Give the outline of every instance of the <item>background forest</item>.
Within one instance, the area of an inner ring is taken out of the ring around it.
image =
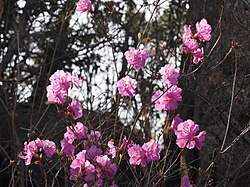
[[[88,124],[89,128],[97,129],[103,133],[103,137],[113,139],[118,142],[123,134],[127,135],[132,131],[133,141],[140,142],[161,135],[160,142],[162,150],[161,155],[166,157],[166,165],[171,165],[172,161],[178,158],[177,162],[169,172],[167,178],[158,186],[180,186],[181,180],[181,172],[187,174],[197,186],[249,186],[250,180],[250,138],[249,134],[250,124],[249,120],[250,104],[250,0],[126,0],[92,0],[92,11],[85,13],[76,12],[76,0],[0,0],[0,186],[45,186],[45,182],[36,167],[27,168],[17,155],[22,149],[24,141],[32,140],[37,137],[61,141],[66,125],[57,114],[57,107],[48,103],[46,95],[46,88],[49,83],[49,77],[58,70],[71,71],[75,68],[84,79],[84,83],[80,91],[74,90],[70,94],[80,100],[84,109],[84,114],[81,120]],[[173,64],[181,70],[179,85],[182,89],[182,100],[179,104],[178,113],[185,119],[192,119],[199,124],[201,129],[206,130],[206,142],[202,150],[185,150],[179,159],[178,155],[179,151],[177,146],[171,143],[172,139],[167,128],[174,113],[166,115],[166,111],[159,111],[155,112],[153,106],[148,105],[154,92],[158,88],[160,77],[158,73],[161,67],[169,63]],[[185,24],[193,24],[205,17],[212,27],[212,39],[204,45],[205,53],[203,62],[197,65],[192,63],[186,54],[183,54],[181,36]],[[124,76],[129,69],[124,54],[130,47],[137,47],[138,43],[143,45],[150,53],[145,69],[141,71],[130,70],[140,84],[135,98],[127,99],[117,96],[116,82]],[[121,165],[120,171],[125,171],[114,180],[120,186],[146,186],[136,180],[136,176],[144,176],[140,170],[135,173],[125,170],[126,165]],[[66,175],[66,171],[62,170],[58,175],[55,186],[72,186]],[[133,121],[137,117],[136,128],[131,128]],[[59,168],[53,168],[51,172],[55,175]],[[169,156],[165,151],[170,149]],[[144,111],[139,109],[145,105]],[[48,179],[52,181],[54,176]]]

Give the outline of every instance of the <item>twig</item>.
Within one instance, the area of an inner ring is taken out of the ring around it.
[[[237,55],[235,51],[235,68],[233,80],[232,91],[231,97],[231,101],[229,111],[227,123],[226,130],[225,132],[223,141],[220,151],[222,151],[224,147],[226,141],[229,128],[231,116],[233,105],[234,99],[235,85],[236,81],[237,69]]]
[[[222,151],[219,153],[223,154],[224,153],[229,149],[243,136],[250,130],[250,121],[247,126],[241,133],[241,134],[234,139],[231,144]]]

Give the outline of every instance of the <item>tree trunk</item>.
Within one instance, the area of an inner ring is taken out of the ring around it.
[[[181,83],[184,87],[183,92],[183,103],[181,109],[182,118],[190,118],[200,125],[200,129],[207,131],[206,143],[201,152],[193,152],[193,156],[186,157],[190,161],[196,157],[199,161],[195,166],[198,170],[200,175],[199,178],[195,177],[196,183],[200,186],[249,186],[250,181],[249,174],[250,164],[249,160],[250,146],[250,137],[248,132],[242,137],[241,132],[250,125],[249,118],[250,73],[250,48],[249,44],[250,38],[250,0],[222,0],[224,1],[189,0],[190,4],[187,22],[194,25],[204,17],[213,28],[211,41],[206,44],[205,50],[205,54],[208,55],[211,49],[215,46],[210,56],[205,56],[203,63],[196,73],[181,78]],[[233,140],[239,135],[240,139],[229,148],[225,153],[221,153],[226,148],[231,145]],[[189,65],[189,72],[199,67],[198,66]],[[228,134],[226,138],[224,136],[228,125]],[[222,147],[224,138],[225,139],[225,143]]]

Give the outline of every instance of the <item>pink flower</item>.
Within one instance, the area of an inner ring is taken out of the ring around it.
[[[196,23],[196,28],[197,34],[201,41],[202,40],[209,41],[211,38],[211,34],[210,34],[212,30],[211,26],[208,24],[206,19],[204,17],[201,21]]]
[[[49,79],[51,84],[47,86],[47,93],[48,101],[52,103],[64,104],[62,103],[66,102],[66,98],[68,93],[68,89],[69,89],[71,84],[72,84],[76,87],[79,88],[79,84],[81,83],[81,79],[80,78],[79,79],[75,70],[74,72],[73,70],[72,75],[68,72],[64,72],[63,70],[57,70]]]
[[[24,142],[24,148],[23,152],[19,153],[18,155],[20,158],[25,160],[25,165],[30,165],[31,161],[33,157],[34,156],[39,152],[43,150],[44,150],[46,156],[49,157],[50,157],[56,153],[56,146],[54,142],[47,140],[40,140],[38,137],[37,139],[32,141],[27,144],[27,142]]]
[[[74,129],[76,133],[77,137],[78,138],[82,139],[86,139],[87,138],[88,128],[80,122],[77,122],[76,126],[74,126]]]
[[[85,165],[85,170],[84,172],[85,176],[84,180],[88,182],[90,181],[94,181],[95,177],[95,166],[90,163],[90,161],[86,160]]]
[[[115,158],[116,154],[119,149],[119,148],[115,146],[113,141],[109,141],[108,144],[108,148],[110,149],[107,150],[107,154],[110,155],[112,155],[112,158]]]
[[[199,46],[198,42],[193,38],[193,35],[191,30],[191,26],[189,25],[190,26],[185,25],[184,28],[184,34],[182,35],[182,39],[183,43],[185,46],[186,47],[185,50],[192,51],[192,50],[196,50]]]
[[[155,102],[155,109],[158,110],[176,110],[178,107],[178,101],[181,101],[182,97],[181,95],[182,89],[176,86],[176,85],[172,85],[164,94],[162,91],[156,91],[154,95],[153,95],[151,100]]]
[[[119,149],[125,149],[126,145],[127,145],[128,141],[126,138],[126,136],[124,136],[122,143],[123,144],[121,144]]]
[[[36,153],[38,151],[38,147],[35,141],[32,141],[28,143],[26,142],[24,142],[24,148],[23,152],[19,153],[18,156],[19,158],[24,159],[25,163],[25,165],[30,165],[31,163],[31,161],[33,157]]]
[[[186,175],[182,177],[181,183],[181,187],[196,187],[196,185],[192,184],[189,180],[187,176]]]
[[[177,130],[177,126],[182,122],[184,121],[182,120],[184,119],[180,118],[180,114],[177,114],[173,119],[171,126],[174,132]]]
[[[181,123],[177,126],[177,130],[175,132],[176,137],[177,135],[176,143],[178,147],[182,148],[186,147],[189,149],[193,149],[195,146],[200,150],[202,146],[203,140],[204,142],[206,132],[204,131],[200,132],[196,137],[196,135],[199,130],[199,126],[196,124],[191,120],[188,120]]]
[[[201,131],[198,135],[194,137],[195,144],[197,148],[197,149],[201,150],[203,142],[204,142],[206,134],[206,131]]]
[[[67,130],[65,134],[64,133],[64,138],[68,138],[68,142],[71,143],[77,138],[80,139],[85,139],[87,138],[88,128],[80,122],[76,122],[78,123],[75,126],[71,127],[66,127]]]
[[[71,83],[78,89],[79,89],[81,84],[82,84],[82,77],[78,77],[77,71],[75,70],[73,70],[71,77]]]
[[[149,142],[145,143],[144,144],[142,147],[142,148],[145,152],[145,155],[148,163],[150,161],[155,161],[160,159],[160,148],[159,144],[156,143],[155,140],[151,139]]]
[[[111,162],[107,155],[99,155],[101,156],[97,156],[96,161],[97,162],[99,167],[96,168],[97,172],[97,176],[100,178],[105,178],[109,179],[115,176],[115,174],[117,170],[117,166],[115,164],[111,163]]]
[[[70,86],[71,77],[70,73],[66,72],[66,73],[62,70],[57,70],[49,79],[51,83],[51,85],[47,86],[47,93],[48,101],[52,103],[54,103],[63,104],[66,100],[67,93]]]
[[[49,79],[51,83],[51,84],[53,87],[54,91],[66,90],[69,89],[71,81],[71,74],[69,72],[65,72],[62,70],[57,70]]]
[[[55,92],[52,85],[48,85],[46,88],[47,92],[48,102],[53,103],[55,103],[62,104],[66,102],[66,98],[68,91],[69,90],[63,90],[63,89],[59,91],[56,92],[56,90]]]
[[[129,49],[131,50],[125,52],[125,57],[129,64],[133,66],[136,69],[140,69],[144,67],[145,65],[145,63],[149,55],[147,51],[148,50],[142,49],[138,49],[138,50],[134,48]]]
[[[142,165],[142,167],[145,167],[147,163],[147,158],[145,154],[145,151],[139,146],[141,145],[135,144],[133,146],[128,149],[128,153],[130,157],[129,162],[130,164],[134,166],[137,165]]]
[[[72,144],[76,138],[75,131],[74,129],[74,133],[72,129],[74,128],[72,127],[67,126],[66,128],[66,132],[64,134],[64,139],[67,139],[67,143],[68,142]]]
[[[70,157],[73,161],[74,158],[74,156],[75,146],[71,143],[69,143],[69,139],[68,138],[64,138],[64,139],[60,141],[62,149],[61,151],[66,155]]]
[[[142,147],[137,144],[133,144],[132,146],[128,148],[128,153],[130,157],[129,161],[131,165],[135,166],[136,165],[140,165],[143,167],[145,167],[147,163],[151,161],[155,161],[160,159],[160,149],[159,144],[157,144],[152,138],[149,142],[145,143],[144,143]]]
[[[197,64],[201,61],[203,60],[203,48],[199,49],[201,48],[199,48],[194,51],[193,52],[193,61],[196,65]]]
[[[72,162],[70,166],[70,180],[76,181],[78,178],[82,178],[87,181],[89,181],[94,180],[94,176],[95,168],[87,159],[86,161],[86,150],[84,150],[80,152],[76,155],[76,157]]]
[[[172,64],[166,64],[165,66],[161,68],[159,72],[162,76],[163,77],[163,81],[165,84],[169,84],[176,85],[178,84],[179,70],[175,68],[174,67]]]
[[[77,10],[81,12],[85,12],[90,10],[92,5],[91,1],[87,0],[79,0],[77,4]]]
[[[67,112],[72,113],[72,118],[75,120],[81,117],[82,117],[83,114],[81,105],[77,100],[73,99],[72,100],[71,104],[67,107]]]
[[[88,149],[87,150],[86,157],[87,159],[93,161],[91,160],[95,160],[96,157],[102,154],[103,151],[95,145],[93,145]]]
[[[137,87],[137,82],[136,80],[131,78],[128,76],[125,77],[121,79],[117,82],[118,86],[117,85],[119,93],[123,96],[127,96],[132,97],[136,94],[135,90]]]
[[[43,149],[47,157],[50,157],[56,153],[56,146],[54,142],[53,141],[45,140],[41,140],[40,142],[40,146],[39,144],[38,146]]]

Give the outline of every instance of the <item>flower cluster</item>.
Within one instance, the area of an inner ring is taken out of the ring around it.
[[[112,163],[110,159],[107,155],[103,154],[100,141],[101,133],[98,131],[89,130],[85,125],[80,122],[76,122],[78,123],[74,126],[70,126],[66,127],[66,132],[65,132],[63,140],[61,140],[61,148],[62,146],[61,152],[67,156],[72,161],[70,165],[70,180],[77,181],[81,181],[87,185],[91,186],[95,184],[96,185],[103,186],[104,180],[108,180],[114,177],[117,170],[116,164]],[[77,143],[82,143],[83,148],[80,152],[75,155]]]
[[[48,101],[51,103],[56,103],[61,104],[65,103],[67,98],[68,90],[69,89],[71,84],[72,84],[77,88],[79,88],[79,84],[80,86],[82,80],[77,75],[76,71],[72,71],[74,72],[71,74],[69,72],[65,72],[62,70],[57,70],[50,78],[50,85],[47,86],[47,93]]]
[[[129,143],[125,136],[120,146],[118,148],[112,140],[108,141],[106,152],[102,150],[101,137],[101,132],[89,129],[81,122],[72,123],[72,121],[82,117],[83,113],[81,103],[75,99],[68,99],[68,90],[72,87],[79,89],[82,81],[75,70],[71,73],[58,70],[50,78],[50,85],[47,86],[47,95],[49,103],[54,103],[64,107],[59,113],[73,118],[65,118],[69,126],[66,127],[66,131],[63,138],[60,142],[62,151],[58,152],[59,159],[66,159],[69,167],[69,179],[84,187],[91,186],[104,186],[111,183],[116,175],[117,169],[116,161],[117,153],[125,153],[129,155],[129,162],[132,166],[136,166],[140,165],[144,168],[149,162],[160,160],[160,145],[153,139],[141,146],[134,143]],[[167,64],[159,70],[165,87],[164,91],[158,90],[155,92],[151,99],[155,104],[155,110],[176,110],[178,107],[178,102],[182,100],[182,89],[178,87],[179,70],[175,68],[173,64]],[[195,147],[200,150],[202,148],[206,133],[205,131],[198,132],[200,127],[189,119],[185,121],[177,114],[174,118],[171,126],[176,137],[176,143],[179,148],[185,148],[192,149]],[[203,48],[200,47],[202,42],[209,41],[211,37],[211,26],[207,23],[206,19],[202,19],[200,22],[196,23],[196,34],[193,34],[190,25],[184,27],[185,32],[182,36],[182,40],[184,44],[184,51],[192,54],[194,63],[200,62],[203,57]],[[42,154],[49,158],[56,153],[56,146],[54,142],[47,140],[42,140],[38,139],[24,143],[24,150],[17,155],[25,161],[25,165],[30,165],[34,157],[39,161],[43,158]],[[144,67],[149,54],[145,49],[138,49],[133,48],[125,52],[125,57],[129,64],[133,67],[138,70]],[[138,84],[136,80],[126,76],[117,82],[117,86],[119,93],[123,96],[127,96],[131,97],[135,96]],[[80,0],[77,4],[77,10],[81,12],[87,11],[91,9],[91,2],[88,0]],[[189,180],[187,176],[183,176],[181,184],[182,187],[196,187]],[[116,183],[111,185],[111,187],[117,187]],[[68,101],[71,101],[70,105]]]
[[[138,70],[144,67],[147,59],[149,56],[148,51],[144,49],[139,49],[131,48],[130,50],[125,52],[125,57],[129,64],[133,66],[134,68]],[[118,89],[119,93],[123,96],[127,96],[131,97],[135,96],[136,93],[135,90],[136,89],[138,85],[136,80],[131,78],[128,76],[126,76],[118,81],[117,84]]]
[[[166,90],[164,92],[160,90],[157,90],[154,94],[151,99],[151,101],[155,103],[155,109],[158,110],[176,110],[178,107],[178,102],[182,100],[182,96],[181,95],[182,89],[177,86],[178,82],[179,74],[179,70],[172,65],[173,64],[167,64],[159,70],[159,73],[162,75],[163,81],[164,82],[166,86]]]
[[[136,94],[135,89],[136,89],[138,85],[136,80],[131,78],[128,76],[125,77],[121,79],[117,82],[118,88],[119,93],[123,96],[127,96],[132,97]]]
[[[53,141],[45,140],[40,140],[38,137],[37,139],[29,142],[30,143],[25,142],[24,144],[24,148],[23,152],[19,153],[18,156],[25,161],[25,165],[30,165],[33,157],[40,159],[39,154],[43,150],[46,156],[49,157],[50,157],[56,153],[56,146],[54,142]]]
[[[85,12],[90,10],[92,5],[91,1],[87,0],[79,0],[77,4],[77,10],[80,12]]]
[[[152,138],[149,142],[145,143],[144,143],[142,147],[141,146],[137,144],[133,144],[128,150],[128,153],[130,157],[129,162],[130,164],[134,166],[136,165],[140,165],[143,167],[145,167],[149,161],[156,161],[160,159],[160,149],[159,144],[157,144]]]
[[[192,33],[191,26],[185,25],[184,28],[184,33],[182,36],[182,40],[184,45],[183,49],[186,53],[191,54],[194,58],[193,57],[193,62],[196,64],[203,60],[203,48],[200,47],[200,44],[203,42],[209,41],[211,38],[211,34],[210,34],[212,30],[211,26],[207,23],[207,20],[203,18],[201,21],[196,23],[196,33],[194,34]]]
[[[173,118],[172,127],[174,132],[177,138],[176,141],[177,146],[181,148],[187,147],[188,149],[192,149],[196,146],[199,150],[202,148],[203,142],[205,139],[206,131],[202,131],[197,135],[198,130],[199,132],[199,125],[195,124],[192,120],[189,119],[185,121],[182,120],[179,115],[176,115],[174,119]]]
[[[138,70],[139,69],[143,68],[145,65],[147,59],[149,55],[147,50],[143,49],[139,49],[131,48],[130,50],[125,52],[125,57],[129,64],[133,66],[134,68]]]
[[[48,101],[52,103],[63,104],[67,101],[68,90],[72,84],[75,88],[79,89],[82,82],[82,78],[78,77],[77,72],[73,71],[71,75],[69,72],[65,72],[62,70],[57,70],[50,78],[50,85],[47,86],[47,93]],[[70,116],[75,120],[83,116],[82,107],[78,100],[72,99],[71,103],[67,106],[66,111],[62,110],[59,112],[67,116]]]

